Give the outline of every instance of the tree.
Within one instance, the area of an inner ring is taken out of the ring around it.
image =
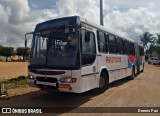
[[[155,52],[156,50],[159,55],[160,53],[160,44],[156,44],[158,45],[155,45]]]
[[[157,34],[158,38],[154,47],[154,49],[159,55],[160,53],[160,34]]]
[[[160,34],[157,34],[158,37],[157,44],[160,44]]]
[[[8,57],[11,57],[14,53],[14,48],[12,47],[2,47],[1,51],[2,49],[1,54],[1,55],[6,57],[6,61],[8,61]]]
[[[146,33],[142,33],[144,34],[140,36],[141,43],[142,43],[144,48],[147,50],[149,50],[148,42],[149,43],[150,43],[154,44],[155,42],[155,37],[153,37],[153,34],[148,33],[150,32],[144,32]]]
[[[23,56],[23,61],[25,61],[25,59],[24,58],[29,56],[30,49],[26,47],[18,47],[16,50],[18,56]]]
[[[0,57],[2,54],[2,50],[3,46],[1,44],[0,46]]]

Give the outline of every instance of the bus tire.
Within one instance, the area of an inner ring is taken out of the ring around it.
[[[132,67],[132,73],[130,77],[131,80],[134,80],[135,76],[135,69],[136,68]]]
[[[93,93],[95,94],[99,94],[105,92],[106,89],[108,89],[109,79],[108,81],[107,74],[104,72],[102,72],[100,76],[99,84],[99,88],[93,89]]]

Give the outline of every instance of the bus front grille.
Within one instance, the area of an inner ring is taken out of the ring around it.
[[[55,78],[47,77],[36,77],[36,80],[42,82],[57,83],[55,82],[59,81]]]
[[[54,71],[45,69],[41,70],[40,69],[38,70],[36,69],[32,70],[34,69],[29,69],[29,71],[36,74],[39,74],[46,75],[44,74],[49,75],[58,75],[65,74],[65,71]]]

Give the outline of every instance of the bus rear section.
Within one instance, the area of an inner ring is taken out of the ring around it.
[[[134,47],[135,45],[135,69],[136,67],[135,73],[137,73],[137,74],[141,72],[143,72],[144,68],[145,59],[144,54],[144,48],[136,43],[135,43]]]

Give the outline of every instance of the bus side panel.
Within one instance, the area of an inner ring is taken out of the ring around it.
[[[145,59],[145,57],[144,56],[140,56],[140,71],[142,71],[144,67]]]
[[[128,68],[126,69],[127,75],[125,76],[130,76],[132,73],[132,68]]]
[[[98,77],[98,73],[97,70],[98,72],[97,67],[97,56],[93,64],[89,65],[83,66],[81,70],[82,85],[82,87],[83,91],[87,91],[98,87],[98,79],[99,81]]]
[[[125,60],[127,60],[125,55],[120,55],[106,54],[108,55],[104,54],[101,54],[98,58],[98,68],[100,73],[102,69],[100,68],[103,67],[107,67],[107,68],[109,72],[109,82],[112,82],[119,79],[126,77],[127,73],[126,71],[127,65],[127,61]]]
[[[92,74],[94,75],[82,76],[81,80],[82,78],[81,88],[83,93],[84,92],[98,87],[97,82],[98,84],[98,74]]]

